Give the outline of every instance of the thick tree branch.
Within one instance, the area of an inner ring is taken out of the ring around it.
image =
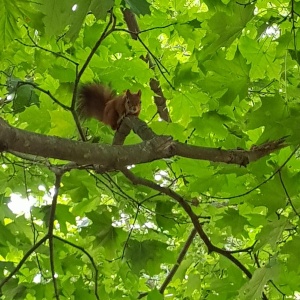
[[[164,157],[169,157],[171,154],[170,150],[173,143],[170,137],[158,137],[153,139],[136,145],[128,146],[114,146],[84,143],[56,137],[33,133],[15,128],[11,127],[2,119],[0,119],[0,143],[2,151],[14,151],[22,153],[64,160],[73,161],[79,164],[99,164],[99,170],[108,170],[117,169],[126,165],[135,164],[151,161]],[[139,152],[139,156],[135,155]]]
[[[173,155],[195,159],[208,160],[214,162],[223,162],[229,164],[237,164],[241,166],[245,166],[250,163],[259,159],[278,149],[285,147],[286,145],[284,144],[285,138],[282,138],[275,141],[271,141],[258,146],[252,146],[250,151],[241,149],[223,150],[219,148],[200,147],[186,144],[187,143],[174,142],[173,149]],[[122,145],[131,128],[142,140],[149,140],[158,137],[147,125],[144,121],[136,118],[127,117],[123,121],[114,138],[114,144]]]
[[[126,117],[125,119],[132,124],[133,130],[146,141],[139,144],[122,146],[116,145],[111,146],[99,144],[90,144],[82,142],[74,141],[58,137],[44,135],[30,132],[12,127],[0,117],[0,150],[4,151],[35,155],[47,158],[53,158],[70,161],[86,165],[95,164],[99,165],[98,170],[106,171],[120,169],[127,165],[144,163],[174,156],[180,156],[188,158],[235,164],[245,166],[250,162],[254,161],[276,150],[286,146],[283,139],[258,146],[251,150],[224,150],[217,148],[208,148],[188,145],[173,141],[171,137],[155,135],[151,129],[149,129],[145,123],[135,117]]]

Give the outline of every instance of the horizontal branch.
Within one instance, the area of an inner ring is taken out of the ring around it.
[[[203,147],[191,145],[174,141],[172,149],[172,156],[174,155],[193,159],[206,160],[214,162],[221,162],[229,164],[236,164],[241,166],[245,166],[249,163],[257,160],[281,148],[286,147],[285,138],[282,138],[277,140],[268,142],[258,146],[252,146],[251,150],[237,149],[226,150],[218,148]],[[122,145],[131,128],[142,140],[149,140],[158,137],[147,125],[144,121],[134,117],[126,117],[123,121],[119,129],[116,133],[113,144]]]
[[[151,161],[162,158],[171,156],[172,139],[166,136],[156,137],[136,145],[114,146],[98,144],[93,144],[71,140],[63,138],[34,133],[12,127],[0,117],[0,151],[17,152],[44,157],[70,161],[86,165],[95,164],[99,165],[99,170],[108,171],[106,170],[118,169],[125,166],[133,164],[138,164]]]
[[[126,117],[124,124],[131,127],[144,141],[140,144],[120,146],[122,145],[114,145],[92,144],[84,142],[74,141],[63,138],[34,133],[12,127],[7,122],[0,118],[0,151],[16,152],[50,158],[71,161],[81,165],[90,165],[95,164],[99,166],[99,170],[107,171],[110,170],[122,169],[124,166],[149,162],[160,159],[178,156],[194,159],[206,160],[241,165],[245,166],[250,162],[258,159],[276,150],[285,146],[284,139],[267,143],[260,146],[256,146],[250,150],[224,150],[217,148],[210,148],[193,146],[178,142],[173,141],[171,137],[167,136],[158,136],[142,121],[135,117]]]

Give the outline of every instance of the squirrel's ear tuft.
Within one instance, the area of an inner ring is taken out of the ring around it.
[[[140,98],[141,94],[141,90],[140,89],[137,93],[137,94]]]
[[[131,95],[131,93],[129,89],[126,90],[126,95],[127,97]]]

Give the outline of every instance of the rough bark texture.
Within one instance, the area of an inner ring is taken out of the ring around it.
[[[126,131],[132,129],[145,141],[139,144],[120,146],[125,138],[126,134],[118,141],[119,145],[112,145],[92,144],[70,140],[58,137],[44,135],[30,132],[12,127],[0,117],[0,149],[3,151],[14,152],[40,156],[46,158],[53,158],[75,162],[79,164],[98,164],[101,170],[105,171],[123,168],[128,165],[144,163],[159,159],[166,158],[173,156],[179,156],[188,158],[235,164],[246,166],[249,162],[254,161],[272,152],[285,146],[284,139],[270,142],[260,146],[256,146],[251,150],[224,150],[217,148],[210,148],[193,146],[173,141],[171,136],[157,136],[152,130],[147,127],[146,123],[133,116],[126,117],[121,127],[127,127]]]

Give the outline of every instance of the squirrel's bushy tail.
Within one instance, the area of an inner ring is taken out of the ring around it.
[[[105,107],[106,103],[114,97],[115,93],[108,88],[99,84],[93,83],[89,83],[83,85],[79,87],[77,103],[76,110],[78,114],[81,119],[91,118],[95,118],[102,122],[103,119],[103,114]]]

